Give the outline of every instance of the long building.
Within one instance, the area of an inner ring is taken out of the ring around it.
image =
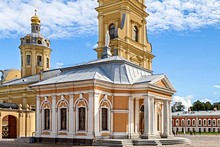
[[[214,109],[215,110],[207,111],[184,111],[176,112],[172,113],[172,119],[173,131],[178,133],[179,132],[185,132],[183,133],[190,132],[220,132],[220,110]]]

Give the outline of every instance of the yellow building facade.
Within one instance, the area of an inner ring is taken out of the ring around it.
[[[34,91],[29,88],[29,85],[51,77],[57,75],[55,74],[59,72],[54,71],[46,72],[50,67],[50,55],[51,51],[50,46],[50,41],[43,37],[40,33],[40,18],[35,14],[31,19],[31,33],[21,38],[21,45],[19,46],[21,55],[21,71],[13,69],[7,70],[1,70],[2,75],[0,87],[0,139],[5,138],[16,138],[23,137],[32,136],[35,131],[35,99],[36,95]]]
[[[103,48],[105,44],[105,35],[107,30],[109,30],[110,39],[111,39],[109,47],[111,48],[111,53],[116,56],[120,56],[142,67],[147,69],[152,70],[152,59],[155,57],[152,53],[152,49],[151,45],[148,41],[146,23],[147,25],[146,18],[148,15],[146,12],[145,0],[99,0],[99,5],[96,9],[98,13],[99,38],[98,42],[98,46],[96,50],[98,59],[100,59],[102,54]]]
[[[90,145],[95,141],[105,138],[111,139],[116,138],[141,138],[145,139],[156,138],[167,138],[172,137],[172,128],[171,105],[172,97],[175,92],[174,88],[165,74],[152,74],[152,62],[153,56],[151,46],[147,39],[146,31],[146,18],[148,14],[144,11],[146,7],[143,0],[98,0],[99,6],[95,9],[98,11],[99,33],[98,47],[96,49],[98,60],[71,67],[63,68],[60,75],[34,84],[30,86],[36,93],[36,138],[38,142],[67,142],[76,145]]]

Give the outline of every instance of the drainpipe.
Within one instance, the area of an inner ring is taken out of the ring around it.
[[[4,72],[5,71],[1,70],[0,71],[2,74],[0,78],[0,85],[4,84],[3,83],[3,78]]]

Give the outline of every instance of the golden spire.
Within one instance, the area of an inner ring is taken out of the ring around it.
[[[35,8],[35,15],[31,17],[31,20],[32,24],[38,24],[39,26],[40,22],[40,18],[36,15],[37,11]]]

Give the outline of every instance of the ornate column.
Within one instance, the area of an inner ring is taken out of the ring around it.
[[[139,99],[135,99],[135,134],[139,134]]]
[[[163,133],[161,137],[166,138],[169,136],[169,109],[168,100],[163,101],[164,105],[163,106],[163,127],[164,125],[163,129]],[[171,122],[172,124],[172,121]]]
[[[54,137],[58,136],[57,135],[57,118],[56,103],[56,95],[52,95],[52,130],[51,135]]]
[[[40,137],[41,133],[41,123],[40,108],[40,98],[38,95],[36,98],[36,125],[37,123],[36,128],[36,132],[35,130],[36,134],[35,133],[36,137]]]
[[[155,122],[155,106],[154,99],[152,96],[150,99],[150,106],[151,112],[150,110],[151,114],[151,135],[155,135],[156,130],[155,132],[156,129],[154,128],[156,127]]]
[[[94,111],[93,104],[93,92],[90,92],[89,95],[89,102],[88,106],[89,104],[88,109],[88,134],[86,134],[92,137],[93,133],[93,109]]]
[[[169,123],[169,137],[175,136],[173,135],[172,126],[172,115],[171,106],[171,102],[169,99],[168,104],[168,109],[169,121],[168,119]]]
[[[73,137],[75,135],[74,128],[74,123],[73,122],[75,121],[75,117],[73,117],[74,112],[73,107],[74,99],[74,95],[71,94],[70,96],[69,105],[69,124],[68,122],[69,126],[69,131],[68,136]]]
[[[150,100],[149,96],[146,96],[144,99],[144,133],[141,138],[146,139],[148,139],[151,135],[151,128],[150,130],[151,124],[151,116],[152,118],[151,114],[150,110],[151,112],[150,105]]]

